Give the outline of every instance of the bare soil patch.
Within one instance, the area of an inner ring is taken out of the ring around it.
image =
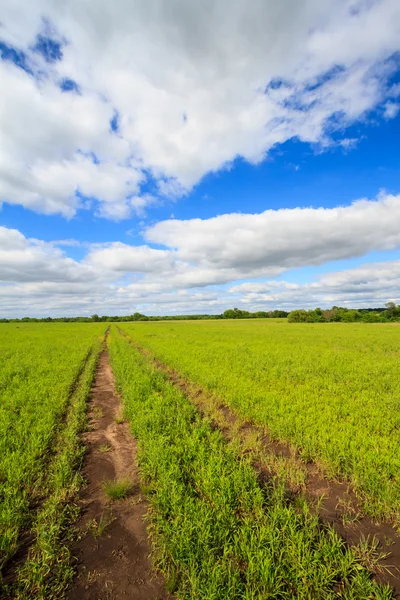
[[[126,422],[120,422],[120,401],[115,392],[114,379],[109,360],[108,352],[105,348],[101,354],[94,383],[92,388],[89,414],[91,430],[85,434],[86,454],[83,473],[87,483],[81,494],[82,518],[78,524],[80,539],[71,550],[78,560],[77,575],[73,584],[66,597],[71,600],[117,600],[121,599],[144,600],[160,600],[170,598],[165,589],[163,581],[153,570],[150,558],[151,549],[144,520],[148,506],[140,493],[138,467],[136,463],[137,445]],[[111,502],[101,486],[106,480],[119,480],[127,478],[132,484],[128,497]]]
[[[316,463],[302,461],[293,447],[280,441],[273,440],[265,428],[243,419],[222,402],[219,398],[188,380],[180,373],[164,364],[135,342],[121,330],[118,331],[140,352],[151,360],[155,367],[163,371],[172,383],[194,402],[205,416],[211,417],[214,426],[219,429],[226,439],[231,440],[235,439],[244,442],[249,437],[257,438],[265,456],[269,454],[275,457],[289,460],[305,471],[306,479],[304,488],[288,489],[288,495],[303,494],[314,506],[318,506],[318,514],[322,523],[330,524],[349,546],[355,546],[366,540],[370,546],[374,538],[378,544],[374,556],[382,555],[377,564],[371,565],[370,569],[380,583],[389,583],[394,590],[396,598],[400,598],[400,536],[396,533],[393,523],[379,521],[363,514],[360,501],[349,481],[326,478]],[[262,455],[258,454],[252,464],[258,471],[260,482],[267,481],[274,473],[263,465]]]

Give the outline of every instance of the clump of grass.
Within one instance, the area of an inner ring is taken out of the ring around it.
[[[106,443],[105,444],[101,444],[99,447],[99,451],[103,453],[106,453],[111,451],[112,450],[112,446],[110,444]]]
[[[103,490],[108,497],[112,500],[124,499],[130,494],[132,487],[132,483],[127,477],[122,479],[114,481],[110,480],[103,482],[102,486]]]
[[[116,424],[121,424],[125,422],[123,421],[125,421],[123,416],[121,415],[117,415],[114,419],[114,420]]]
[[[371,538],[368,536],[363,538],[360,543],[352,548],[354,554],[366,568],[373,572],[382,573],[387,572],[391,573],[390,569],[394,567],[387,565],[383,565],[382,561],[386,560],[391,553],[381,551],[379,541],[375,536]]]
[[[95,518],[89,522],[88,526],[88,530],[90,530],[94,538],[97,539],[103,536],[105,529],[116,519],[110,515],[106,515],[103,513],[98,520]]]
[[[93,411],[93,417],[96,419],[102,418],[104,415],[104,414],[101,408],[97,407],[95,407]]]

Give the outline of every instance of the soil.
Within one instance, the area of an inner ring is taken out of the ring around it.
[[[85,435],[86,453],[83,474],[87,481],[79,500],[82,510],[82,516],[78,526],[80,538],[71,551],[77,559],[77,575],[66,596],[68,600],[124,600],[165,600],[171,598],[166,591],[162,578],[154,572],[150,557],[151,548],[147,533],[145,521],[148,505],[140,493],[138,468],[136,460],[137,446],[126,422],[119,422],[121,411],[120,401],[115,391],[114,379],[107,350],[102,349],[92,390],[89,408],[90,430]],[[101,487],[104,481],[126,478],[131,482],[131,490],[125,499],[111,501]]]
[[[301,491],[314,506],[322,498],[317,512],[322,522],[331,525],[349,546],[354,546],[366,540],[370,542],[375,538],[379,543],[377,554],[387,555],[381,558],[378,568],[370,567],[377,581],[381,583],[389,583],[394,590],[395,598],[400,599],[400,536],[396,534],[394,523],[379,521],[363,514],[360,501],[349,481],[327,479],[316,464],[312,462],[306,463],[298,457],[293,447],[283,442],[272,440],[267,429],[242,419],[218,398],[185,378],[182,374],[156,359],[145,349],[137,344],[121,330],[119,330],[139,352],[151,359],[154,365],[165,373],[171,382],[196,404],[202,413],[207,414],[210,403],[214,404],[213,409],[214,414],[219,411],[222,417],[214,421],[214,426],[220,430],[226,439],[254,433],[259,436],[266,451],[276,456],[295,459],[307,473],[306,489]],[[267,481],[272,474],[258,461],[253,465],[258,472],[260,483]],[[289,497],[301,490],[288,490]]]

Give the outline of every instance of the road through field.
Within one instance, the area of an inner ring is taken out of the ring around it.
[[[122,420],[120,402],[115,390],[113,373],[110,366],[108,353],[105,347],[101,353],[94,383],[92,387],[89,414],[91,429],[84,437],[87,450],[83,472],[88,484],[83,488],[80,499],[83,515],[78,525],[82,536],[71,552],[78,558],[78,574],[67,595],[68,599],[96,600],[100,598],[147,600],[168,598],[162,580],[153,572],[150,557],[150,548],[144,518],[148,505],[140,493],[138,470],[136,464],[136,443],[130,432],[129,425]],[[106,495],[102,486],[105,480],[120,480],[128,477],[132,486],[128,497],[111,502]]]

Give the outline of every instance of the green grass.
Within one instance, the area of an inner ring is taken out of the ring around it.
[[[110,514],[107,515],[103,513],[99,519],[94,519],[90,521],[88,525],[88,529],[96,540],[103,536],[107,528],[114,522],[115,518]]]
[[[101,444],[99,447],[99,451],[102,453],[107,453],[111,451],[112,450],[112,446],[110,444],[106,443],[105,444]]]
[[[162,361],[178,370],[191,380],[220,397],[229,406],[244,418],[266,427],[274,438],[287,441],[295,445],[305,461],[315,460],[329,476],[343,475],[350,480],[363,499],[363,512],[388,519],[395,518],[400,524],[400,368],[400,328],[390,325],[344,324],[292,324],[270,320],[239,321],[172,322],[121,324],[123,330]]]
[[[110,480],[103,482],[102,487],[103,490],[110,500],[114,500],[123,499],[129,496],[132,489],[132,483],[127,477],[122,479],[113,481],[114,480]]]
[[[2,390],[2,402],[0,408],[0,532],[0,567],[10,563],[23,533],[29,532],[33,540],[25,561],[14,573],[13,598],[55,598],[71,576],[69,551],[64,541],[77,514],[72,500],[81,482],[78,470],[83,452],[78,436],[86,424],[86,404],[100,347],[99,337],[106,327],[97,325],[93,328],[33,325],[16,327],[7,325],[0,328],[2,349],[1,357],[0,386]],[[0,591],[10,595],[0,577]]]
[[[247,459],[224,439],[221,433],[213,428],[210,421],[201,417],[189,400],[112,328],[109,344],[111,360],[118,387],[123,397],[124,411],[138,442],[142,489],[151,504],[150,527],[156,564],[166,578],[167,586],[177,599],[197,598],[207,600],[312,599],[346,598],[356,600],[393,598],[390,589],[376,584],[356,556],[329,527],[323,527],[304,501],[298,506],[287,495],[281,481],[272,478],[263,488],[258,482],[256,474]]]

